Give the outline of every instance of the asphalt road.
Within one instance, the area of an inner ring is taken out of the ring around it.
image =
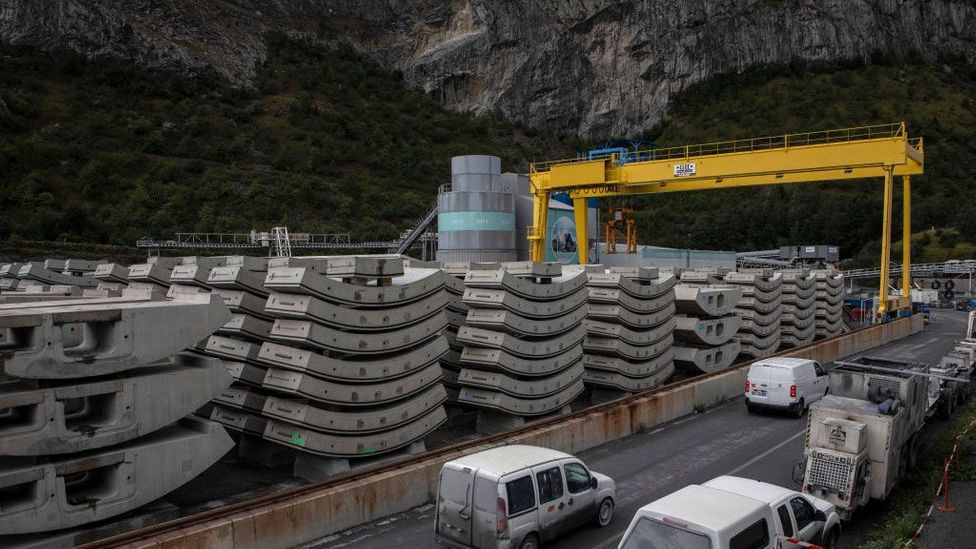
[[[548,549],[615,548],[635,511],[641,506],[687,485],[704,482],[719,475],[739,475],[793,488],[792,470],[802,453],[805,419],[795,419],[779,414],[748,414],[740,398],[718,407],[674,421],[643,434],[634,435],[582,453],[578,456],[592,468],[615,479],[617,486],[616,514],[607,528],[586,527],[545,545]],[[320,548],[390,549],[400,547],[419,549],[440,547],[433,539],[433,505],[426,505],[324,538],[306,546]],[[925,331],[866,353],[890,358],[920,360],[934,365],[960,339],[965,328],[965,313],[937,309]],[[858,516],[842,540],[842,546],[855,547],[857,534],[867,531],[870,514],[858,525]]]

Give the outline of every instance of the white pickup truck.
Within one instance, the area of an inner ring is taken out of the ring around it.
[[[700,485],[691,485],[638,509],[617,549],[641,549],[647,547],[658,549],[789,549],[817,545],[829,549],[835,548],[840,534],[840,519],[833,505],[822,499],[767,483],[731,476],[722,476]]]

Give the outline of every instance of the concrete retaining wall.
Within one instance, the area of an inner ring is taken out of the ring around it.
[[[406,465],[395,470],[292,496],[283,494],[280,500],[257,509],[245,509],[226,517],[214,511],[214,518],[129,545],[135,547],[254,548],[292,546],[311,541],[354,526],[425,504],[434,498],[438,474],[443,463],[460,455],[460,451],[456,454],[440,454],[433,458]],[[646,396],[630,397],[596,407],[592,413],[522,433],[507,439],[506,443],[520,443],[546,446],[572,453],[583,451],[681,417],[737,396],[741,393],[748,364],[660,390]],[[921,314],[908,318],[854,332],[779,355],[812,358],[825,362],[858,353],[921,331],[922,323]],[[485,447],[465,448],[464,454],[483,449]]]

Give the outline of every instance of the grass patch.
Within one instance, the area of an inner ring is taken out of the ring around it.
[[[858,546],[863,549],[896,549],[906,542],[919,526],[921,517],[927,510],[932,497],[940,482],[945,457],[949,455],[955,439],[970,423],[976,413],[976,402],[970,401],[965,410],[954,422],[952,427],[935,440],[921,457],[918,467],[903,478],[887,503],[887,510],[880,524],[869,532]],[[969,467],[963,469],[964,476],[970,477]],[[967,437],[970,441],[976,432],[971,431]]]

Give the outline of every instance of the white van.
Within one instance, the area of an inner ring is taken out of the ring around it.
[[[808,405],[829,393],[830,374],[817,361],[808,359],[775,357],[764,359],[753,363],[747,375],[744,389],[746,406],[749,412],[762,408],[787,410],[800,418]]]
[[[457,549],[537,549],[541,542],[550,540],[582,524],[592,522],[605,527],[612,519],[616,494],[614,481],[607,476],[594,472],[572,455],[550,449],[523,445],[508,445],[476,453],[445,463],[440,473],[435,508],[435,538],[440,543]]]

